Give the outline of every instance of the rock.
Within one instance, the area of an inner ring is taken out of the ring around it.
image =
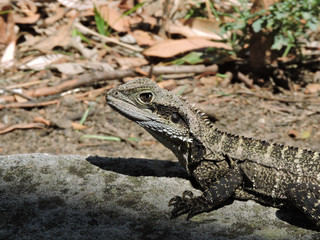
[[[21,154],[21,155],[0,156],[0,239],[154,239],[319,239],[320,235],[315,231],[289,224],[291,218],[297,218],[297,212],[285,212],[269,207],[264,207],[252,201],[242,202],[236,201],[217,210],[195,216],[190,221],[186,221],[184,216],[174,220],[169,220],[170,208],[167,203],[173,196],[180,195],[185,190],[192,190],[197,196],[202,192],[193,188],[179,163],[165,161],[142,159],[118,159],[94,157],[72,156],[55,156],[44,154]],[[304,217],[298,214],[299,219]]]

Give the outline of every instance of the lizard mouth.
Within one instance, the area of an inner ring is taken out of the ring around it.
[[[108,93],[106,97],[107,102],[110,107],[118,112],[122,115],[134,121],[146,121],[155,120],[153,116],[150,114],[152,114],[151,110],[147,109],[143,109],[143,110],[137,107],[136,107],[134,103],[128,100],[122,100],[117,97],[117,98]]]

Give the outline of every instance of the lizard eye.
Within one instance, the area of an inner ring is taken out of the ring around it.
[[[171,121],[174,123],[178,123],[180,121],[180,117],[179,114],[178,114],[174,112],[173,112],[171,116]]]
[[[143,103],[148,103],[152,102],[152,101],[154,97],[152,92],[144,92],[140,94],[139,97],[140,101]]]

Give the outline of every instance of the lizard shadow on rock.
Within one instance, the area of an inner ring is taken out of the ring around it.
[[[311,220],[307,218],[304,214],[297,209],[279,209],[276,213],[277,218],[292,225],[302,228],[310,230],[314,230],[319,232],[320,230],[316,228],[316,227],[312,222]]]
[[[85,159],[92,164],[104,170],[112,171],[114,172],[131,176],[144,176],[167,177],[176,177],[180,178],[189,179],[188,175],[179,162],[175,162],[164,160],[158,160],[138,158],[114,158],[94,156],[90,156]]]
[[[161,160],[138,158],[114,158],[94,156],[90,156],[85,159],[92,164],[104,170],[116,172],[117,173],[135,177],[140,176],[168,177],[174,177],[186,179],[190,180],[190,181],[194,188],[201,189],[194,179],[189,177],[179,162],[174,162],[165,160]],[[277,218],[288,223],[302,228],[319,231],[314,226],[310,220],[297,210],[293,209],[279,209],[276,213]],[[215,210],[223,206],[229,205],[233,203],[235,199],[230,199],[223,204],[216,207],[210,210],[211,211]]]

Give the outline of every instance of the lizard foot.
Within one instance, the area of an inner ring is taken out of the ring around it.
[[[173,219],[178,217],[184,214],[188,214],[187,219],[188,220],[199,213],[206,211],[207,202],[203,196],[193,198],[193,193],[190,191],[184,191],[182,195],[182,197],[178,196],[173,197],[169,202],[168,206],[173,206],[174,208],[171,213],[171,215],[170,219]]]

